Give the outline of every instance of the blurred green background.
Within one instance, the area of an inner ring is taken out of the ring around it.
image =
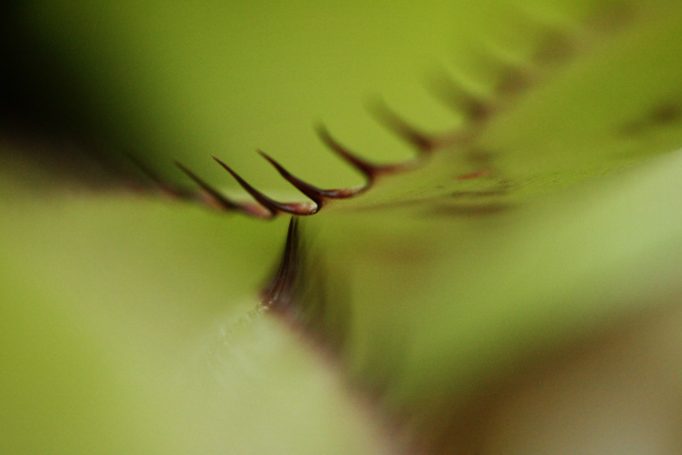
[[[602,333],[629,322],[636,328],[617,340],[650,336],[649,318],[676,306],[679,294],[679,147],[682,131],[675,116],[660,125],[646,123],[656,109],[680,103],[682,8],[676,2],[660,0],[634,6],[634,17],[621,34],[594,17],[617,20],[621,2],[535,0],[527,2],[429,0],[425,2],[103,2],[31,1],[12,3],[4,20],[16,73],[17,103],[31,99],[28,117],[45,107],[43,123],[19,139],[6,126],[0,144],[0,312],[0,453],[399,453],[417,441],[434,453],[473,446],[483,453],[580,453],[590,428],[603,428],[594,453],[617,453],[621,443],[638,453],[676,453],[674,405],[679,402],[676,325],[670,323],[644,354],[632,347],[648,366],[630,383],[632,350],[619,351],[603,361],[616,371],[528,400],[529,415],[505,408],[506,396],[517,397],[513,379],[534,370],[553,385],[551,356],[585,339],[588,352],[601,352]],[[449,147],[421,170],[387,181],[362,198],[337,205],[304,223],[306,239],[324,267],[306,271],[305,279],[318,285],[299,303],[313,305],[327,297],[333,311],[302,323],[323,339],[343,339],[341,350],[330,353],[323,344],[259,311],[258,292],[282,250],[287,219],[265,223],[119,189],[94,192],[73,181],[54,185],[55,172],[70,150],[38,127],[72,128],[116,159],[132,153],[175,182],[189,183],[172,165],[177,158],[229,193],[245,195],[209,158],[218,154],[266,193],[301,199],[253,150],[263,148],[304,178],[322,186],[353,186],[362,180],[329,152],[314,135],[312,126],[321,120],[349,147],[372,160],[392,162],[412,157],[411,148],[375,122],[366,103],[379,97],[421,129],[441,133],[466,124],[464,117],[429,92],[442,72],[493,102],[500,60],[518,65],[541,81],[509,111],[502,111],[472,145]],[[550,30],[568,36],[578,53],[565,68],[539,68],[531,56]],[[479,169],[469,158],[482,150],[492,155],[493,176],[469,182],[456,177]],[[461,202],[461,192],[494,190],[504,183],[504,194]],[[600,369],[558,354],[559,364],[570,372]],[[609,410],[595,419],[582,418],[591,408],[584,395]],[[485,208],[504,206],[490,217],[469,216],[479,203]],[[557,424],[538,437],[530,424],[546,420]],[[624,125],[645,124],[636,135],[623,134]],[[462,423],[472,415],[480,424],[474,432]],[[569,438],[557,428],[582,428]],[[627,430],[641,416],[642,432]],[[607,384],[594,393],[594,380]]]
[[[312,125],[323,121],[350,147],[370,158],[392,161],[410,157],[410,149],[378,126],[366,110],[367,101],[382,97],[400,113],[428,131],[443,131],[457,124],[459,116],[429,93],[429,85],[440,72],[453,72],[474,87],[484,88],[493,71],[479,60],[480,54],[497,54],[518,59],[537,38],[539,26],[569,27],[574,18],[594,9],[589,2],[525,2],[520,6],[498,1],[477,2],[432,0],[418,4],[411,2],[229,2],[22,2],[18,8],[20,21],[41,51],[48,49],[49,61],[56,60],[67,84],[71,84],[78,99],[65,100],[85,107],[83,114],[106,145],[144,158],[172,179],[181,179],[171,160],[179,159],[225,187],[236,188],[208,158],[213,153],[226,159],[254,183],[278,190],[289,189],[254,152],[259,147],[284,161],[294,171],[323,185],[336,186],[359,181],[356,175],[331,156],[313,134]]]

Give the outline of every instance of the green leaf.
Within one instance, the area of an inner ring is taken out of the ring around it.
[[[67,453],[377,453],[418,448],[429,453],[475,450],[502,444],[508,454],[595,450],[579,433],[568,443],[551,435],[519,442],[497,430],[480,399],[566,349],[587,341],[589,351],[599,352],[599,334],[674,310],[682,248],[680,190],[682,123],[681,7],[663,0],[640,5],[602,2],[533,2],[520,11],[493,1],[474,6],[433,0],[421,5],[403,2],[271,5],[206,2],[194,7],[150,1],[98,5],[34,2],[20,9],[24,26],[40,44],[50,43],[64,70],[89,98],[76,108],[96,138],[116,152],[133,152],[174,184],[189,185],[170,165],[177,158],[211,182],[229,181],[207,157],[217,153],[269,195],[305,200],[250,152],[261,146],[311,183],[325,187],[354,187],[360,178],[329,155],[308,129],[322,116],[345,147],[380,163],[412,159],[413,147],[358,113],[365,92],[380,92],[395,110],[438,140],[405,171],[380,177],[362,196],[330,202],[317,215],[301,220],[299,262],[288,270],[287,309],[259,297],[283,245],[286,219],[268,222],[118,190],[98,193],[79,188],[44,190],[51,173],[7,160],[0,189],[11,197],[1,202],[2,294],[3,369],[11,373],[0,378],[4,451]],[[436,67],[488,108],[485,119],[450,112],[419,87],[420,75]],[[660,386],[655,409],[668,410],[681,386],[678,376]],[[635,437],[614,422],[603,453]],[[486,421],[479,433],[466,431],[469,414]],[[540,408],[550,416],[558,405],[549,398]],[[247,198],[236,185],[225,187],[230,196]],[[5,144],[9,157],[28,149]],[[663,349],[674,366],[679,349]],[[556,425],[573,425],[579,418],[571,417]],[[653,437],[645,424],[641,438]]]

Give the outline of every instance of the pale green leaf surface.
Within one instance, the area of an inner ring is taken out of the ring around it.
[[[4,453],[295,453],[381,453],[378,431],[362,404],[354,402],[335,372],[335,365],[321,362],[318,354],[296,336],[260,313],[255,292],[279,249],[281,223],[253,225],[249,220],[224,218],[190,207],[179,208],[151,200],[116,196],[58,195],[39,199],[25,188],[4,184],[2,190],[13,197],[1,203],[6,220],[0,229],[2,240],[2,373],[0,377],[2,435],[0,449]]]
[[[101,107],[101,127],[163,168],[175,158],[184,158],[218,182],[220,173],[207,165],[209,153],[223,154],[258,184],[276,192],[286,188],[250,153],[257,145],[294,162],[292,168],[319,184],[342,185],[359,179],[329,156],[308,129],[322,115],[348,145],[374,158],[392,160],[409,156],[409,148],[359,115],[363,93],[379,92],[421,126],[438,132],[462,123],[419,87],[420,74],[441,63],[490,94],[496,73],[476,66],[477,50],[461,44],[465,36],[485,40],[530,69],[538,83],[503,109],[471,143],[448,145],[417,171],[385,179],[360,199],[339,202],[302,224],[314,267],[302,276],[313,289],[299,304],[315,305],[321,291],[343,320],[307,320],[316,332],[341,340],[338,360],[329,360],[298,333],[257,311],[257,291],[281,249],[284,219],[269,224],[140,196],[60,193],[48,197],[4,179],[2,238],[3,302],[8,372],[3,422],[19,415],[4,441],[16,452],[31,453],[49,447],[65,453],[201,453],[378,453],[381,421],[345,388],[342,378],[348,374],[357,390],[379,392],[379,409],[413,419],[418,432],[432,425],[486,384],[523,369],[536,356],[676,299],[682,239],[679,233],[682,129],[676,119],[649,123],[653,111],[682,102],[679,28],[682,10],[675,2],[647,2],[621,30],[607,32],[581,22],[596,10],[593,2],[536,2],[527,9],[569,34],[577,54],[562,66],[535,68],[529,57],[544,35],[495,1],[478,6],[436,1],[428,4],[389,3],[367,6],[351,3],[336,6],[209,3],[197,8],[154,2],[96,5],[35,2],[27,15],[76,69]],[[491,174],[471,181],[456,178],[489,166]],[[502,194],[478,196],[462,192],[500,190]],[[53,377],[54,388],[45,387],[42,377]]]

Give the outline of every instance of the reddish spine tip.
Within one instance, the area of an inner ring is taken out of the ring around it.
[[[304,257],[301,244],[299,237],[298,218],[292,217],[289,223],[286,240],[283,253],[275,273],[269,280],[266,286],[261,292],[262,303],[267,308],[279,311],[284,311],[288,310],[293,302],[294,295],[296,291]]]
[[[174,161],[175,165],[192,180],[216,203],[218,207],[224,210],[243,210],[244,207],[229,199],[216,189],[216,188],[209,184],[188,168],[178,161]],[[245,211],[249,212],[251,211],[247,210]]]
[[[382,167],[369,162],[359,157],[335,140],[324,126],[320,125],[316,129],[318,135],[322,142],[336,154],[366,177],[368,181],[368,185],[372,183],[376,177],[388,168]]]
[[[396,113],[389,109],[383,102],[376,102],[373,107],[372,110],[376,117],[382,125],[386,126],[390,130],[417,149],[421,153],[430,153],[436,145],[435,139],[419,130],[410,124]]]
[[[273,216],[280,212],[290,213],[296,215],[311,215],[315,213],[319,210],[319,206],[312,207],[308,205],[299,203],[282,203],[270,198],[255,188],[247,182],[224,162],[215,156],[211,157],[235,179],[240,186],[246,191],[260,204],[272,214]]]
[[[448,75],[441,75],[434,83],[435,87],[433,87],[436,96],[455,111],[464,115],[465,119],[474,124],[485,122],[493,113],[494,109],[491,103],[483,98],[477,95],[457,81]]]
[[[300,179],[292,174],[278,162],[263,151],[258,149],[258,153],[272,165],[282,177],[317,204],[320,209],[323,205],[326,197],[331,197],[327,194],[327,191],[319,188]]]
[[[357,189],[345,188],[347,189],[323,189],[308,183],[293,175],[277,161],[261,150],[257,152],[270,163],[278,172],[281,176],[312,200],[321,208],[328,199],[340,199],[349,198],[364,191],[364,187]]]
[[[191,192],[164,181],[158,174],[150,169],[147,165],[131,154],[125,153],[127,159],[144,175],[163,192],[172,197],[179,199],[187,199],[191,198]]]
[[[495,89],[496,93],[500,96],[513,96],[528,90],[532,83],[532,78],[528,69],[511,64],[504,64],[499,70],[499,77]]]

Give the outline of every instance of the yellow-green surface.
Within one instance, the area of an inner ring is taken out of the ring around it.
[[[262,189],[299,198],[252,150],[261,146],[315,184],[341,186],[357,184],[360,178],[328,153],[312,134],[311,125],[323,119],[343,142],[371,158],[394,161],[411,156],[411,150],[365,114],[366,95],[380,94],[405,116],[427,130],[444,131],[464,121],[430,96],[422,81],[443,68],[490,98],[497,75],[492,64],[482,64],[487,51],[519,63],[534,76],[533,87],[499,112],[472,143],[446,147],[421,169],[385,180],[360,199],[338,202],[303,223],[310,248],[326,267],[307,271],[305,280],[328,283],[326,300],[350,316],[345,321],[321,320],[322,334],[345,340],[337,358],[331,358],[304,335],[257,310],[259,288],[281,251],[286,219],[266,223],[140,195],[51,188],[48,195],[35,180],[50,180],[48,171],[24,185],[11,159],[2,167],[0,242],[0,453],[382,453],[409,438],[387,436],[389,419],[400,416],[410,432],[428,434],[484,384],[518,373],[528,359],[677,300],[682,242],[680,192],[682,128],[676,118],[646,124],[656,110],[682,102],[681,6],[665,0],[634,6],[631,18],[613,29],[594,19],[620,10],[608,2],[531,2],[517,8],[500,2],[433,2],[348,2],[326,5],[305,1],[276,5],[259,2],[115,2],[29,2],[22,18],[72,69],[75,82],[84,85],[98,108],[96,123],[105,138],[152,163],[173,180],[183,181],[171,162],[179,158],[230,191],[241,194],[208,158],[212,152],[226,159]],[[574,46],[574,55],[561,65],[544,67],[530,57],[549,29],[563,32]],[[494,174],[471,182],[456,177],[480,169],[469,159],[474,151],[490,153]],[[505,194],[473,198],[460,192],[500,188]]]

